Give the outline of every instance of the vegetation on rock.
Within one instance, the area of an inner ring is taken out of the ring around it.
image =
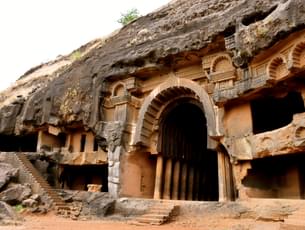
[[[118,22],[123,25],[125,26],[126,25],[132,21],[133,21],[139,17],[140,17],[140,13],[139,12],[136,8],[133,8],[129,10],[125,13],[121,13],[121,18],[116,22]]]

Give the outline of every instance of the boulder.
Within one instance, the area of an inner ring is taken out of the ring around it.
[[[12,167],[12,165],[6,163],[0,162],[0,191],[11,179],[19,177],[18,176],[18,169]]]
[[[98,199],[90,203],[91,216],[92,215],[94,215],[98,217],[103,217],[112,213],[113,213],[115,204],[115,200],[113,199]]]
[[[80,215],[82,216],[99,217],[103,217],[110,214],[114,211],[115,201],[116,200],[107,193],[99,192],[77,191],[73,191],[65,190],[60,193],[64,200],[74,201],[72,202],[77,203],[82,203],[82,205]]]
[[[39,194],[34,194],[29,198],[32,199],[38,202],[42,199],[41,198]]]
[[[49,208],[44,206],[36,206],[32,207],[28,207],[28,208],[27,210],[33,213],[47,214],[46,213],[48,212]]]
[[[5,220],[18,220],[19,218],[19,217],[12,207],[6,203],[1,201],[0,202],[0,222],[1,222]]]
[[[28,184],[20,185],[22,184],[14,184],[12,186],[0,193],[0,200],[12,205],[15,205],[20,203],[24,200],[30,197],[32,192],[31,189],[30,185]]]
[[[22,204],[25,208],[26,207],[32,208],[37,207],[38,203],[36,200],[29,198],[24,200],[23,199]]]
[[[83,204],[82,215],[87,215],[99,217],[103,217],[110,214],[114,211],[115,201],[115,199],[114,199],[107,194],[106,193],[96,192],[86,192],[82,195],[86,194],[84,201],[83,199]]]

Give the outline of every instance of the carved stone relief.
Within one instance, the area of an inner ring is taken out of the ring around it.
[[[271,60],[268,66],[268,69],[269,79],[274,80],[278,80],[283,78],[289,74],[286,58],[282,55],[279,55]]]
[[[292,64],[294,68],[301,68],[305,66],[305,41],[302,41],[295,45],[293,49],[291,54]]]
[[[112,93],[112,97],[117,97],[122,96],[126,94],[126,87],[124,83],[120,82],[116,84],[113,88]]]
[[[235,68],[232,63],[232,61],[229,55],[225,53],[217,53],[219,54],[214,54],[204,57],[202,61],[202,66],[209,81],[211,83],[215,86],[214,87],[213,89],[210,85],[209,89],[212,89],[218,91],[229,89],[234,87],[234,81],[236,80],[237,76]]]

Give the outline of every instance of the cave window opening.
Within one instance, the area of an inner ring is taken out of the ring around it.
[[[95,137],[94,142],[93,151],[98,151],[98,142],[96,138]]]
[[[302,163],[305,159],[305,153],[300,153],[298,154],[293,154],[281,156],[266,157],[261,159],[256,159],[251,162],[251,169],[248,170],[246,177],[242,180],[242,184],[246,187],[246,192],[248,197],[253,198],[270,198],[293,199],[305,199],[305,185],[304,181],[305,175],[305,171]]]
[[[59,183],[61,188],[65,189],[76,190],[80,190],[87,191],[88,189],[88,184],[95,184],[102,185],[101,190],[101,192],[108,192],[108,164],[104,164],[102,165],[84,165],[80,166],[72,165],[67,165],[63,166],[62,165],[63,169],[59,177]]]
[[[6,135],[0,135],[0,151],[5,152],[36,152],[37,145],[38,139],[38,134],[30,134],[22,136]]]
[[[223,34],[225,37],[229,37],[235,34],[236,30],[236,26],[234,25],[228,27],[224,30]]]
[[[64,147],[66,145],[66,141],[67,137],[65,133],[59,133],[58,137],[60,144],[61,147]]]
[[[242,20],[242,24],[246,26],[250,26],[249,25],[259,21],[261,21],[268,17],[277,7],[277,5],[276,5],[272,7],[267,11],[265,12],[260,11],[256,11],[253,13],[249,15],[246,15]]]
[[[80,152],[84,152],[85,150],[86,140],[86,136],[87,135],[83,134],[81,136],[81,141]]]
[[[261,133],[274,130],[285,126],[291,123],[294,114],[305,112],[304,103],[301,94],[297,92],[289,92],[285,97],[281,98],[277,98],[270,96],[251,101],[251,105],[253,132],[255,134]]]

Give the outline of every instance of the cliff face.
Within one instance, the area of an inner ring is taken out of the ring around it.
[[[94,48],[104,43],[104,39],[96,39],[84,45],[70,54],[65,56],[60,56],[54,60],[47,63],[44,63],[29,70],[22,76],[10,87],[0,93],[0,133],[7,135],[15,133],[18,134],[23,131],[30,131],[34,124],[41,124],[41,111],[37,107],[39,103],[44,103],[39,106],[45,110],[48,103],[48,95],[44,94],[49,90],[53,90],[53,88],[48,89],[54,80],[60,77],[62,73],[68,69],[71,65]],[[32,118],[33,122],[28,121],[28,123],[23,119],[26,114]],[[26,125],[31,123],[31,125]]]
[[[7,94],[11,91],[6,91],[1,95],[0,108],[0,133],[7,134],[19,133],[44,124],[60,125],[81,122],[88,127],[92,127],[102,118],[99,112],[99,108],[104,91],[105,79],[110,79],[126,75],[135,75],[139,72],[148,69],[155,71],[168,70],[175,67],[175,58],[181,54],[191,52],[199,57],[205,54],[200,51],[215,41],[222,41],[221,45],[232,53],[235,66],[245,68],[253,56],[263,49],[269,47],[281,38],[296,30],[303,28],[305,24],[305,6],[302,0],[255,0],[251,1],[243,0],[176,0],[159,10],[138,19],[101,42],[97,42],[94,46],[79,59],[65,64],[58,71],[54,71],[45,78],[41,75],[33,80],[26,81],[27,76],[20,80],[25,80],[24,86],[20,86],[19,89],[28,90],[26,94],[12,94],[12,99],[8,100]],[[233,42],[229,45],[224,42],[229,36]]]

